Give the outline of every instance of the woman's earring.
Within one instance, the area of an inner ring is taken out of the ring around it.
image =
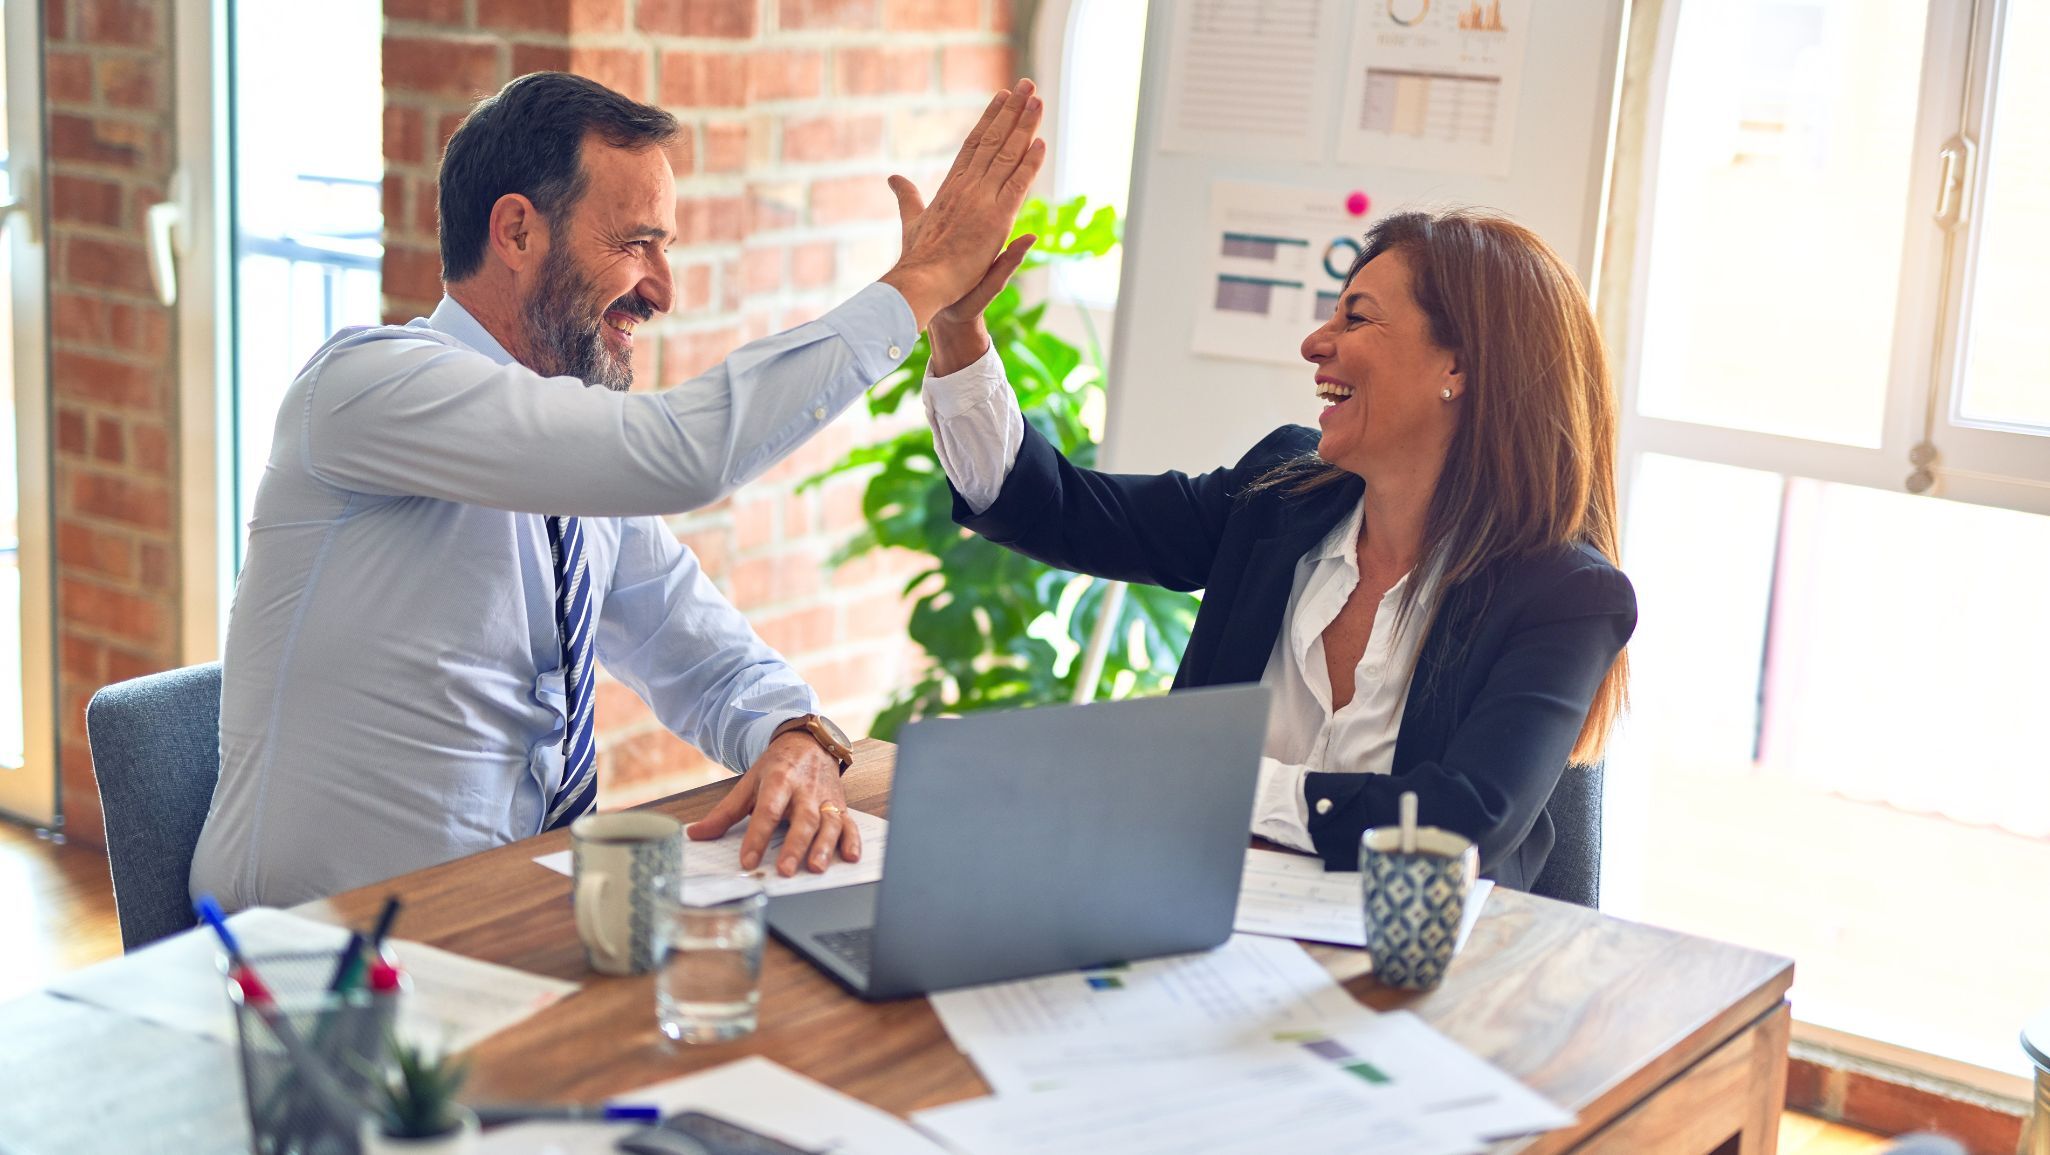
[[[1448,386],[1441,391],[1441,399],[1448,402],[1453,399],[1454,395],[1453,391]]]

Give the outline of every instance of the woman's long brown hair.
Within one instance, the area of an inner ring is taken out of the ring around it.
[[[1411,271],[1411,292],[1429,320],[1434,343],[1454,353],[1465,377],[1463,411],[1427,514],[1418,568],[1438,573],[1441,590],[1480,575],[1497,561],[1584,542],[1618,564],[1617,403],[1601,335],[1587,299],[1572,271],[1536,233],[1499,215],[1469,209],[1436,213],[1406,212],[1375,223],[1346,281],[1382,252],[1400,252]],[[1614,723],[1626,705],[1627,652],[1619,654],[1597,691],[1570,760],[1584,765],[1598,761]],[[1309,458],[1279,466],[1253,488],[1283,485],[1292,493],[1317,488],[1349,476],[1343,469]]]

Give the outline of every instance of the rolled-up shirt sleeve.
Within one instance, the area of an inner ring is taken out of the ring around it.
[[[936,451],[947,477],[974,513],[980,514],[994,504],[1019,453],[1023,438],[1023,417],[1015,395],[1004,374],[1002,362],[992,346],[978,360],[950,375],[927,376],[921,393],[927,416],[934,433]]]
[[[592,516],[632,516],[678,512],[712,503],[762,473],[851,405],[864,391],[900,364],[917,339],[916,320],[896,289],[875,283],[820,319],[744,345],[712,369],[664,392],[618,393],[568,377],[544,377],[518,364],[502,364],[482,353],[388,328],[331,345],[298,414],[281,414],[280,434],[298,433],[312,475],[337,489],[375,495],[425,497],[533,513]]]
[[[600,616],[596,647],[603,665],[644,700],[668,729],[736,773],[743,771],[762,755],[779,724],[793,717],[822,710],[813,689],[759,636],[705,575],[695,556],[656,517],[622,520],[617,562]]]

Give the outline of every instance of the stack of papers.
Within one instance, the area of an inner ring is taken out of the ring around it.
[[[1361,947],[1365,945],[1362,875],[1356,872],[1326,872],[1321,859],[1297,854],[1249,849],[1246,855],[1234,929],[1241,932]],[[1466,901],[1456,949],[1463,948],[1495,883],[1480,879]]]
[[[769,897],[876,882],[881,879],[887,838],[887,821],[863,811],[847,810],[862,837],[862,860],[852,863],[836,860],[826,871],[817,873],[801,868],[793,877],[783,878],[773,868],[786,831],[781,830],[771,839],[757,872]],[[701,841],[685,838],[683,860],[686,888],[692,880],[721,880],[745,873],[740,864],[740,846],[748,825],[745,819],[717,840]],[[533,859],[538,864],[563,875],[573,874],[573,852],[565,850]]]
[[[394,939],[388,944],[412,986],[400,1009],[396,1030],[406,1041],[434,1050],[463,1050],[551,1005],[577,989],[576,984],[472,959],[416,942]],[[132,954],[63,976],[49,986],[50,993],[89,1003],[177,1030],[232,1044],[237,1032],[219,963],[220,948],[212,933],[201,929],[166,938]],[[269,908],[252,908],[227,920],[244,951],[260,969],[262,956],[275,953],[318,952],[338,954],[348,939],[347,929]]]
[[[917,1124],[967,1155],[1045,1155],[1087,1149],[1166,1155],[1273,1151],[1447,1155],[1480,1150],[1489,1140],[1567,1125],[1572,1117],[1406,1013],[1377,1015],[1354,1001],[1300,945],[1286,940],[1240,934],[1212,952],[944,992],[931,997],[945,1027],[996,1092],[995,1096],[917,1114]]]

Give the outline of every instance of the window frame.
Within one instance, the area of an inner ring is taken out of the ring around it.
[[[1961,336],[1978,211],[1985,192],[1975,163],[1966,172],[1964,221],[1947,229],[1934,216],[1942,191],[1943,150],[1960,136],[1979,141],[1987,120],[1998,22],[2007,0],[1930,0],[1916,118],[1895,326],[1878,447],[1863,447],[1644,415],[1639,408],[1643,329],[1657,191],[1659,136],[1681,5],[1675,0],[1637,0],[1627,49],[1624,113],[1611,180],[1600,284],[1610,289],[1596,300],[1616,363],[1621,403],[1621,439],[1626,483],[1641,453],[1661,453],[1747,468],[2050,514],[2050,437],[1969,426],[1952,419],[1964,349]],[[1928,443],[1936,449],[1928,477],[1915,478]]]
[[[1939,185],[1938,152],[1956,129],[1965,82],[1960,73],[1971,0],[1930,0],[1908,191],[1908,211],[1879,446],[1865,447],[1644,415],[1639,409],[1644,321],[1656,211],[1660,132],[1682,5],[1674,0],[1637,0],[1627,61],[1626,110],[1634,107],[1636,124],[1620,125],[1617,170],[1611,176],[1612,211],[1604,247],[1601,307],[1620,386],[1623,461],[1629,471],[1643,453],[1659,453],[1760,470],[1900,491],[1914,468],[1909,455],[1922,436],[1920,419],[1928,401],[1927,374],[1935,349],[1939,291],[1947,238],[1931,217]],[[1630,200],[1618,211],[1614,202],[1627,194]]]
[[[0,813],[47,829],[61,826],[62,809],[57,747],[54,582],[48,276],[48,170],[46,149],[43,4],[5,5],[7,105],[11,170],[19,177],[12,185],[24,205],[10,214],[0,240],[11,248],[14,353],[17,520],[24,766],[0,775]]]
[[[1942,496],[2050,514],[2050,427],[2033,431],[1962,419],[1958,412],[1967,359],[1972,296],[1988,182],[1984,180],[2007,13],[2013,6],[2009,0],[1971,0],[1960,108],[1951,139],[1965,148],[1959,223],[1948,232],[1944,266],[1939,283],[1942,305],[1937,321],[1939,338],[1931,360],[1931,384],[1924,421],[1926,439],[1936,451],[1931,466]]]
[[[179,425],[180,657],[187,665],[217,660],[221,655],[234,583],[233,425],[232,384],[221,372],[232,363],[227,241],[229,178],[227,0],[195,0],[176,5],[174,36],[176,57],[192,64],[179,69],[173,98],[178,158],[172,188],[177,224],[174,235],[179,288],[177,305]]]

